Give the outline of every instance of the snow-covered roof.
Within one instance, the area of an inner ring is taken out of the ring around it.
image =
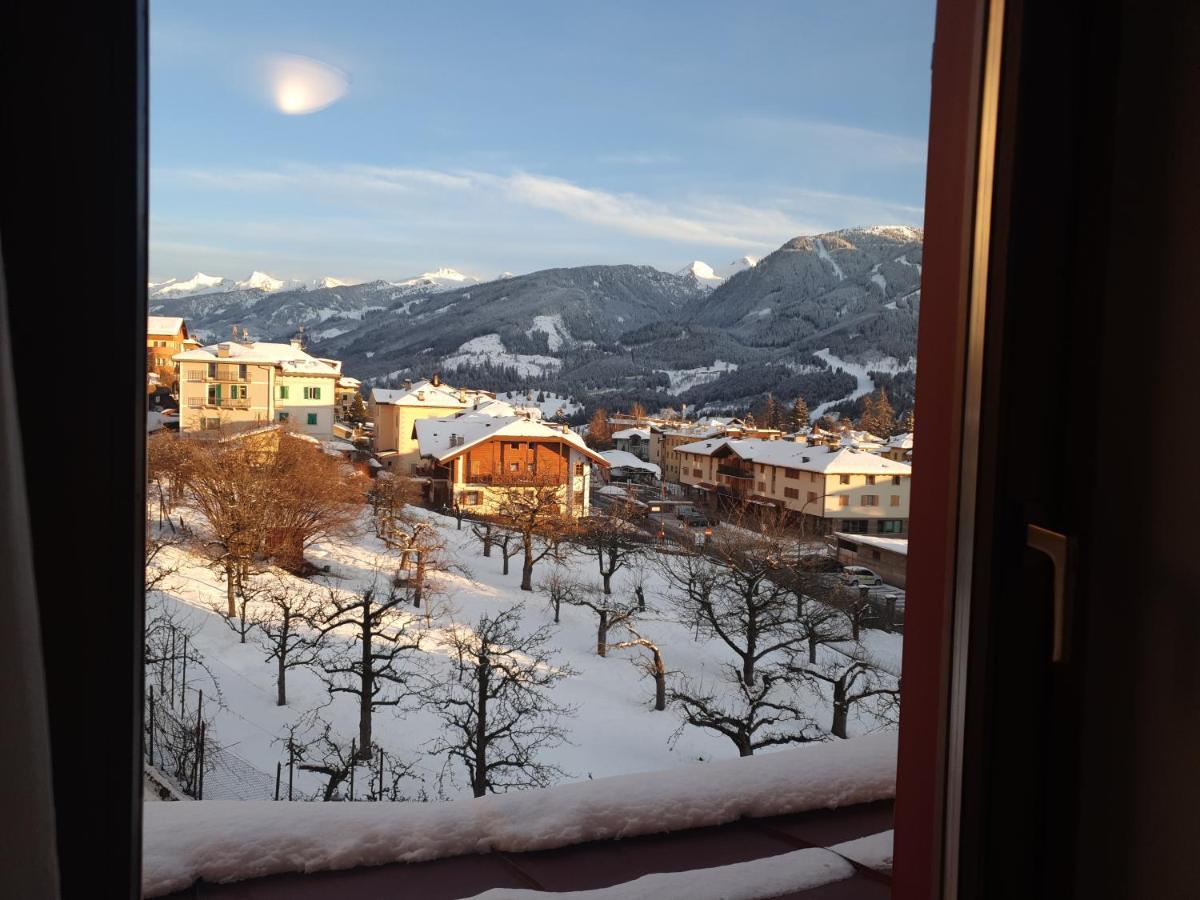
[[[562,440],[597,462],[608,466],[607,461],[588,447],[576,432],[518,416],[501,417],[475,413],[470,413],[455,417],[416,420],[414,427],[421,456],[434,458],[442,463],[495,436],[501,436],[506,439],[525,438]]]
[[[262,364],[278,366],[284,373],[318,376],[339,376],[340,363],[313,358],[303,350],[290,344],[263,342],[228,341],[178,353],[173,356],[174,361],[187,362],[235,362],[241,364]],[[220,348],[227,348],[227,355],[220,356]]]
[[[822,446],[812,447],[788,441],[753,439],[717,439],[691,443],[676,448],[677,452],[709,456],[726,446],[740,458],[757,463],[831,474],[870,474],[911,475],[911,465],[846,447]]]
[[[472,405],[478,396],[489,396],[480,391],[455,388],[443,383],[435,386],[430,380],[422,380],[405,389],[390,389],[374,388],[371,394],[373,401],[377,404],[400,406],[418,406],[454,409],[465,409]]]
[[[649,442],[650,432],[648,428],[639,428],[635,427],[617,431],[612,434],[613,439],[620,440],[637,437]]]
[[[169,316],[148,316],[147,321],[147,331],[148,335],[176,335],[183,327],[185,320],[181,317]]]
[[[909,450],[913,448],[913,433],[909,432],[892,436],[887,442],[886,446],[892,448]]]
[[[361,380],[346,375],[342,375],[339,380],[338,385],[339,387],[350,388],[357,388],[361,386]]]
[[[645,461],[633,454],[623,450],[610,450],[599,453],[611,466],[617,468],[624,468],[639,469],[651,472],[656,478],[661,477],[660,467],[656,464]]]
[[[834,532],[836,537],[903,555],[907,555],[908,543],[908,538],[883,537],[881,536]]]

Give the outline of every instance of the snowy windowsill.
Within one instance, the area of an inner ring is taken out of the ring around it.
[[[895,797],[896,733],[880,733],[663,772],[615,776],[537,790],[438,803],[296,803],[260,801],[209,801],[147,804],[144,810],[143,891],[149,898],[185,888],[197,880],[226,882],[283,873],[302,873],[427,860],[477,853],[546,850],[597,840],[625,838],[724,824],[740,819],[775,816],[872,802]]]

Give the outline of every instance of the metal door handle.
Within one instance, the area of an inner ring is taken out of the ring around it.
[[[1056,663],[1065,663],[1068,657],[1067,634],[1067,620],[1069,596],[1069,579],[1071,560],[1071,540],[1064,534],[1030,524],[1027,527],[1027,546],[1046,555],[1051,561],[1053,568],[1053,628],[1052,661]]]

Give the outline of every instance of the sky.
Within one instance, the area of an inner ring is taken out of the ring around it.
[[[631,263],[675,271],[698,259],[719,268],[747,254],[760,258],[794,236],[866,224],[922,224],[934,0],[647,2],[341,0],[335,3],[306,0],[152,0],[150,7],[150,268],[153,281],[202,272],[240,279],[257,269],[282,278],[398,279],[445,266],[482,278],[559,266]],[[317,87],[297,96],[295,70],[316,73]]]

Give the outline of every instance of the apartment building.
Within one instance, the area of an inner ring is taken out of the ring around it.
[[[451,387],[443,383],[436,373],[432,378],[416,382],[406,381],[401,389],[373,389],[368,400],[368,414],[375,426],[374,452],[384,469],[395,474],[411,475],[423,465],[413,424],[418,420],[450,417],[495,401],[495,395],[489,392]]]
[[[558,485],[562,512],[577,517],[589,514],[592,463],[607,469],[608,462],[585,444],[581,437],[565,425],[549,424],[521,416],[493,416],[473,411],[456,417],[416,420],[414,429],[424,466],[420,473],[429,479],[428,501],[438,505],[461,506],[480,514],[494,513],[507,493],[548,485]]]
[[[875,454],[834,445],[811,445],[793,441],[721,438],[695,442],[675,448],[682,465],[682,483],[696,495],[718,498],[726,502],[770,505],[784,511],[814,533],[880,534],[898,536],[907,535],[911,465]]]
[[[736,418],[709,418],[694,423],[669,426],[650,426],[650,435],[648,461],[660,466],[663,481],[683,484],[681,461],[677,454],[678,447],[698,441],[720,437],[777,440],[782,437],[782,432],[776,429],[760,428],[749,426]]]
[[[335,386],[335,404],[337,417],[343,421],[349,419],[354,398],[360,394],[361,380],[343,374],[338,380]]]
[[[341,375],[341,361],[316,358],[303,351],[299,339],[288,343],[259,342],[244,339],[227,341],[178,353],[173,357],[180,367],[180,429],[184,432],[216,429],[235,430],[266,423],[282,423],[301,433],[323,438],[331,437],[334,420],[335,387]]]

